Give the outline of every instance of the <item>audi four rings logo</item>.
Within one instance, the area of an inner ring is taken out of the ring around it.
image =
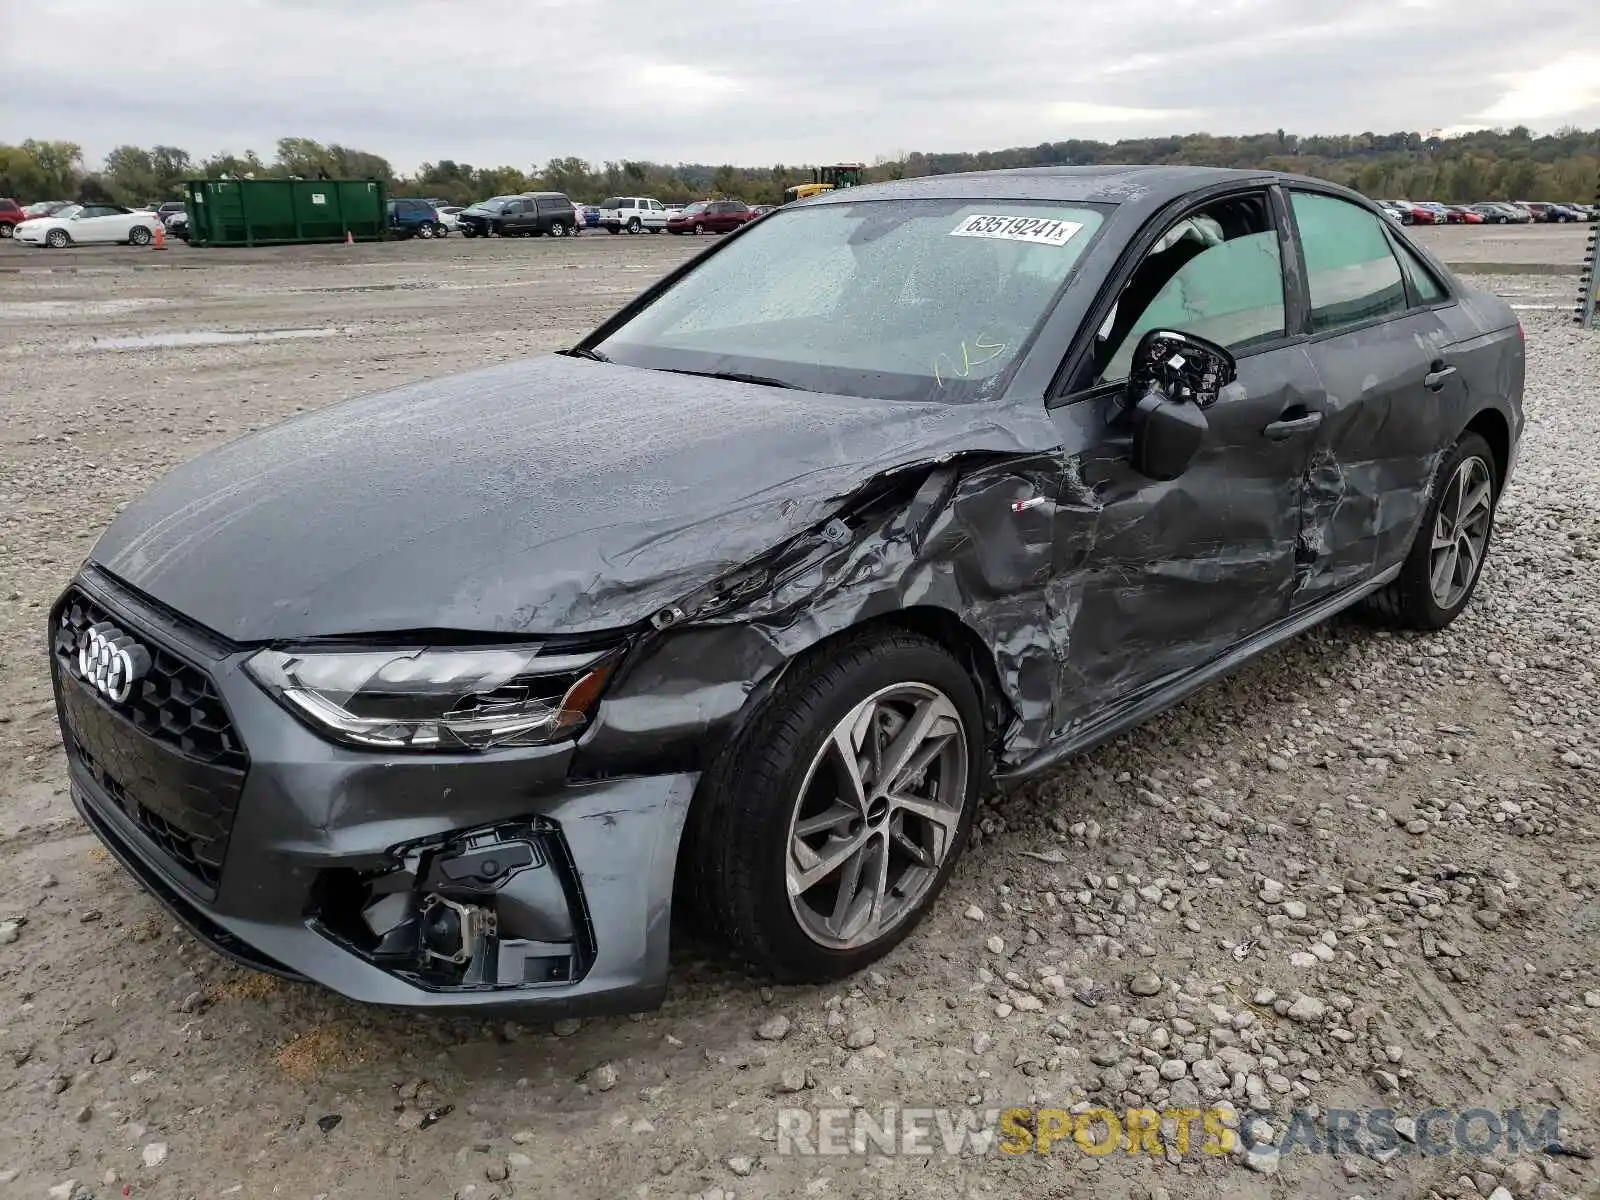
[[[78,650],[78,664],[81,677],[113,703],[123,703],[129,698],[135,685],[151,667],[150,652],[110,622],[98,622],[82,634]]]

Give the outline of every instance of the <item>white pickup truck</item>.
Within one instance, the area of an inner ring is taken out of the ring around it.
[[[664,232],[667,224],[668,211],[659,201],[645,197],[612,197],[604,200],[600,206],[599,224],[613,234],[625,231],[631,234]]]

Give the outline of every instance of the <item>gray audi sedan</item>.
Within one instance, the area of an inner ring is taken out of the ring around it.
[[[1470,602],[1523,427],[1524,339],[1507,305],[1462,283],[1362,197],[1317,180],[1253,172],[1138,166],[956,175],[847,189],[777,210],[676,269],[571,350],[345,402],[257,433],[181,466],[115,520],[49,616],[53,676],[76,806],[126,868],[208,944],[247,963],[380,1004],[516,1008],[551,1015],[642,1009],[659,1002],[667,979],[670,918],[685,915],[767,976],[820,982],[858,971],[911,934],[953,871],[979,802],[1140,721],[1263,650],[1354,604],[1399,628],[1438,630]]]

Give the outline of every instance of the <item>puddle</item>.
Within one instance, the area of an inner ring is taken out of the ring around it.
[[[430,281],[411,281],[405,282],[343,285],[297,289],[293,289],[295,294],[329,294],[389,292],[427,290],[443,287],[441,283]]]
[[[95,339],[77,344],[76,348],[111,350],[158,348],[187,348],[325,338],[353,332],[354,328],[309,328],[248,331],[243,332],[207,331],[164,332]]]

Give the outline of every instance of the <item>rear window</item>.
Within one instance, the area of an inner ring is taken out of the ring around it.
[[[1399,263],[1391,250],[1388,236],[1376,217],[1356,205],[1338,198],[1296,191],[1291,199],[1304,253],[1312,311],[1312,327],[1315,333],[1396,314],[1407,309],[1407,298]]]
[[[615,209],[621,207],[622,203],[621,199],[617,197],[610,197],[601,202],[600,207],[604,209]]]

